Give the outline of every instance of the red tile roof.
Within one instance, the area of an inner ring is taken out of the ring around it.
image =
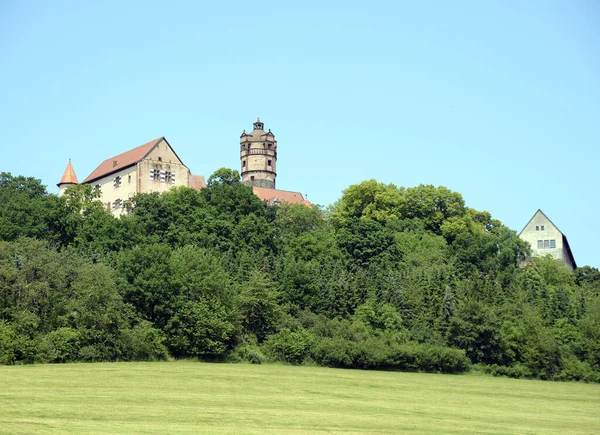
[[[206,187],[206,183],[205,178],[203,175],[197,175],[191,174],[190,177],[189,187],[194,189],[199,190]]]
[[[303,195],[299,192],[288,191],[275,189],[266,188],[254,186],[252,188],[255,195],[257,195],[261,200],[265,201],[270,205],[277,202],[285,202],[293,204],[302,204],[307,206],[312,207],[311,203],[307,200],[304,199]]]
[[[149,153],[152,148],[165,138],[161,137],[123,153],[105,160],[82,182],[84,183],[88,183],[133,165],[140,161]]]
[[[79,184],[73,168],[70,159],[69,162],[61,179],[57,186],[59,186],[63,184]]]

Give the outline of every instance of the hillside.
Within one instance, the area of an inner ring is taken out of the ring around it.
[[[572,272],[551,258],[535,259],[524,267],[530,249],[513,231],[486,212],[469,208],[459,193],[435,186],[397,187],[372,180],[348,187],[338,202],[327,209],[298,205],[266,206],[241,182],[238,172],[222,168],[210,177],[205,189],[176,188],[161,195],[144,193],[131,199],[129,215],[116,219],[105,210],[89,185],[73,186],[61,197],[48,194],[45,187],[32,178],[0,173],[0,364],[154,360],[172,357],[221,361],[278,362],[350,368],[462,373],[475,366],[478,370],[511,377],[595,381],[600,380],[600,271],[584,266]]]

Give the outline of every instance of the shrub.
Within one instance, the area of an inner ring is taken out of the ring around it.
[[[600,382],[600,373],[594,372],[589,363],[585,361],[581,361],[574,357],[570,357],[563,360],[563,369],[555,378],[556,380],[575,381],[596,382]]]
[[[303,329],[292,331],[287,328],[283,328],[276,334],[272,335],[265,341],[264,346],[265,351],[269,358],[276,361],[294,364],[301,364],[305,358],[309,355],[311,345],[313,341],[312,335]]]
[[[232,361],[239,362],[249,362],[253,364],[262,364],[266,359],[264,354],[258,345],[256,337],[252,336],[248,337],[244,337],[243,341],[236,346],[232,351],[229,356]]]
[[[459,373],[467,371],[470,366],[470,362],[464,350],[428,344],[420,344],[413,341],[408,343],[394,346],[391,351],[390,360],[394,368],[411,371],[415,370],[424,371],[430,371],[446,373]]]
[[[493,376],[514,378],[518,378],[531,377],[532,375],[531,370],[525,366],[521,364],[517,364],[513,366],[507,366],[492,364],[494,365],[483,365],[479,366],[484,373],[490,374]]]
[[[71,328],[63,327],[46,334],[42,339],[41,344],[41,352],[43,361],[53,363],[64,363],[76,361],[79,353],[79,335],[77,331]]]
[[[163,360],[167,359],[169,354],[165,345],[165,336],[163,332],[153,327],[151,323],[146,321],[140,321],[132,330],[127,332],[127,359],[138,361],[144,361]]]
[[[17,350],[18,346],[17,342],[17,335],[11,325],[4,321],[0,321],[0,364],[6,365],[11,364],[15,362],[17,358]]]
[[[312,356],[315,362],[322,366],[344,368],[349,368],[354,366],[354,361],[356,354],[356,343],[338,336],[334,338],[323,338],[317,341],[313,347],[312,352]]]

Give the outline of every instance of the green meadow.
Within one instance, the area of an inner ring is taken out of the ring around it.
[[[182,361],[176,362],[0,366],[0,432],[10,434],[49,433],[107,433],[309,434],[333,433],[356,434],[441,433],[453,434],[476,433],[499,434],[581,434],[600,433],[600,385],[518,380],[469,375],[464,376],[349,370],[271,365],[216,364]]]

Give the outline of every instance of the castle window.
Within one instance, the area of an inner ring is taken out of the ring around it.
[[[255,177],[253,176],[251,176],[251,181],[254,181]]]
[[[556,248],[556,244],[555,240],[550,240],[550,248]]]
[[[273,144],[268,144],[268,148],[271,149],[272,145]]]
[[[544,248],[548,248],[550,247],[549,244],[549,240],[544,240]]]
[[[268,166],[271,166],[272,164],[272,160],[269,159],[268,162]]]
[[[536,231],[539,231],[540,227],[539,229],[539,226],[537,226],[535,227]]]
[[[541,231],[544,231],[544,227],[542,224],[541,229]]]
[[[118,209],[122,206],[123,202],[124,201],[120,198],[116,200],[115,200],[112,205],[112,209],[114,210]]]
[[[115,176],[114,182],[113,184],[115,189],[120,187],[121,186],[122,178],[121,176],[117,176],[116,178]]]
[[[245,167],[246,165],[246,161],[244,161],[246,160],[242,161],[242,167]]]
[[[162,161],[162,157],[160,156],[158,156],[158,161],[161,162]]]
[[[538,249],[542,249],[543,247],[543,240],[539,240],[538,239],[537,244]]]
[[[131,175],[129,175],[128,178],[128,183],[131,183]]]
[[[95,190],[93,191],[97,191],[100,190],[101,186],[100,184],[96,184],[93,189]]]

